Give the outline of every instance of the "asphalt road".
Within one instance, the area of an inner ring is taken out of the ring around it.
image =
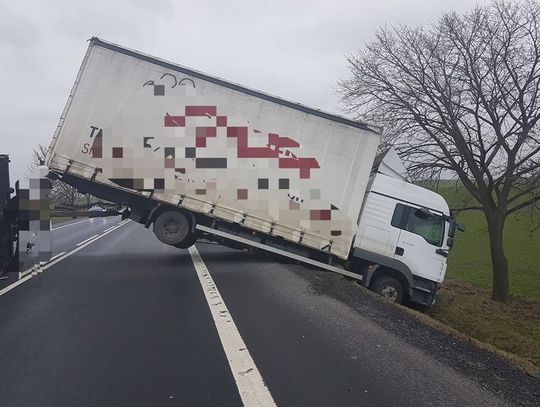
[[[263,391],[278,406],[472,406],[538,405],[540,383],[497,357],[420,322],[402,309],[382,302],[357,285],[337,275],[281,262],[267,256],[199,242],[196,246],[210,275],[205,275],[188,250],[180,250],[159,243],[150,231],[132,221],[110,230],[121,221],[116,217],[55,225],[55,253],[67,252],[41,273],[0,296],[0,406],[242,406],[246,392]],[[235,367],[242,362],[255,364],[241,373]],[[262,380],[246,384],[244,380],[257,372]],[[226,306],[227,311],[211,311],[213,305]],[[98,234],[94,241],[76,245]],[[239,337],[243,343],[241,349],[235,349]],[[209,291],[208,297],[203,290],[205,280]]]

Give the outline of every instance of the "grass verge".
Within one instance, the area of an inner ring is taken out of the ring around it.
[[[503,351],[517,356],[518,360],[513,360],[529,371],[540,372],[540,301],[528,299],[519,296],[513,295],[510,301],[504,304],[491,301],[489,290],[480,288],[461,282],[451,280],[444,283],[435,305],[427,311],[428,315],[465,335]]]
[[[491,300],[492,273],[488,233],[484,215],[480,210],[463,211],[457,217],[458,221],[466,225],[466,232],[457,234],[454,247],[449,256],[446,278],[436,303],[426,314],[451,328],[485,345],[492,350],[501,352],[510,359],[515,355],[517,363],[528,370],[540,373],[540,249],[540,213],[533,208],[526,208],[507,217],[504,234],[505,253],[508,261],[511,297],[509,303],[501,304]],[[447,181],[439,185],[437,192],[443,195],[451,207],[457,208],[473,204],[470,195],[459,182]]]

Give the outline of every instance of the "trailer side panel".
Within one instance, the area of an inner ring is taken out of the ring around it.
[[[48,154],[48,165],[53,171],[65,172],[116,188],[125,189],[153,199],[243,225],[252,229],[346,258],[357,228],[356,224],[379,137],[378,133],[367,126],[294,104],[131,51],[96,40],[91,43]]]

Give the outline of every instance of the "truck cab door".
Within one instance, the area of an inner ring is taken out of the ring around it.
[[[438,282],[442,281],[446,272],[448,248],[445,243],[446,222],[443,217],[431,213],[425,209],[418,208],[398,203],[392,221],[392,225],[400,229],[394,256],[394,259],[406,264],[414,275]]]

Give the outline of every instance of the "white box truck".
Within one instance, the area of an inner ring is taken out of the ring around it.
[[[161,242],[181,248],[188,248],[201,236],[232,246],[252,246],[361,280],[362,284],[397,302],[406,300],[425,305],[433,304],[438,284],[442,282],[446,271],[446,259],[456,227],[445,200],[437,194],[407,182],[405,169],[393,150],[375,159],[381,131],[379,127],[327,113],[254,90],[93,37],[47,153],[47,164],[53,177],[58,177],[81,190],[125,206],[123,215],[150,227]]]

